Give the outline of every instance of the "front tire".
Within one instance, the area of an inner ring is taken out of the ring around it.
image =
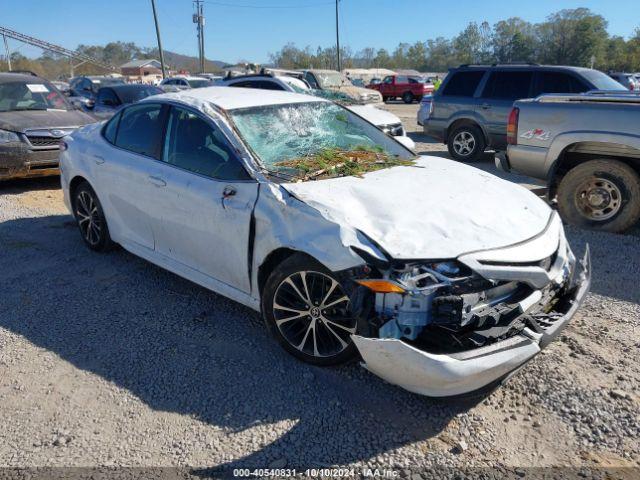
[[[406,92],[402,95],[402,99],[405,104],[411,104],[414,100],[414,96],[412,92]]]
[[[307,255],[295,254],[284,261],[270,274],[262,293],[262,311],[264,319],[270,331],[285,349],[296,358],[315,365],[332,365],[346,362],[355,356],[357,349],[349,337],[356,332],[356,319],[351,316],[349,299],[339,283],[330,271]]]
[[[103,252],[110,250],[113,245],[109,232],[105,216],[99,200],[95,192],[88,182],[84,182],[75,189],[73,200],[73,210],[83,241],[92,251]]]
[[[618,160],[603,159],[587,161],[570,170],[563,178],[559,184],[557,197],[559,213],[568,223],[585,228],[616,233],[622,232],[634,226],[640,219],[640,177],[636,171],[628,165]]]
[[[476,125],[463,125],[456,128],[448,137],[447,145],[450,155],[456,160],[464,162],[470,162],[478,160],[483,153],[485,148],[485,144],[484,137],[481,130]]]

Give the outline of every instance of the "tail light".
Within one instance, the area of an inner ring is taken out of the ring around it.
[[[511,111],[508,118],[507,131],[507,143],[510,145],[517,145],[518,126],[519,114],[519,108],[515,107]]]

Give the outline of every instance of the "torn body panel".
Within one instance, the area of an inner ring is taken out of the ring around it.
[[[385,337],[390,329],[385,327],[392,322],[406,321],[399,309],[395,318],[390,320],[380,329],[378,338],[356,335],[352,337],[363,359],[365,368],[389,382],[416,393],[436,397],[457,395],[472,392],[504,378],[530,360],[553,340],[568,323],[584,299],[590,287],[591,269],[588,247],[583,259],[566,273],[559,284],[552,284],[540,290],[531,290],[520,300],[510,302],[518,289],[513,289],[513,283],[507,283],[499,302],[502,307],[489,323],[477,316],[478,310],[469,310],[470,316],[460,315],[457,333],[453,323],[445,326],[451,335],[449,345],[437,331],[437,315],[433,306],[424,315],[428,319],[420,333],[412,338]],[[469,318],[473,319],[472,330],[465,329],[464,324],[470,325]],[[457,306],[465,311],[463,303]],[[502,314],[506,315],[504,321],[500,318]]]

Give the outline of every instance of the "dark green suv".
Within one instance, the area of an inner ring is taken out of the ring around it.
[[[532,98],[545,93],[579,93],[595,90],[624,90],[623,86],[600,71],[585,68],[565,66],[546,66],[534,64],[495,64],[493,65],[464,65],[450,70],[444,82],[434,95],[430,113],[424,124],[425,133],[447,144],[451,156],[460,161],[473,161],[478,159],[486,149],[504,150],[506,146],[506,131],[508,116],[514,101],[527,98]]]

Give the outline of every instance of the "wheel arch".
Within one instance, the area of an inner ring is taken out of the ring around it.
[[[475,119],[467,117],[464,117],[453,120],[445,130],[444,134],[444,143],[448,143],[450,133],[454,131],[458,127],[466,125],[469,126],[473,126],[479,129],[482,133],[485,141],[485,145],[489,145],[489,138],[487,133],[484,127]]]
[[[615,160],[623,162],[629,166],[640,175],[640,149],[638,149],[615,142],[597,141],[577,141],[566,146],[561,150],[552,164],[547,177],[548,191],[548,196],[551,200],[556,196],[558,187],[562,179],[569,171],[582,163],[591,160]]]
[[[80,175],[75,175],[77,176],[73,177],[69,183],[69,199],[73,208],[74,197],[75,199],[75,193],[80,185],[83,183],[87,183],[91,186],[90,182],[84,177]]]
[[[279,247],[268,254],[258,268],[257,277],[259,294],[261,296],[268,278],[275,268],[288,258],[298,253],[304,253],[287,247]],[[313,258],[316,262],[317,259]]]

